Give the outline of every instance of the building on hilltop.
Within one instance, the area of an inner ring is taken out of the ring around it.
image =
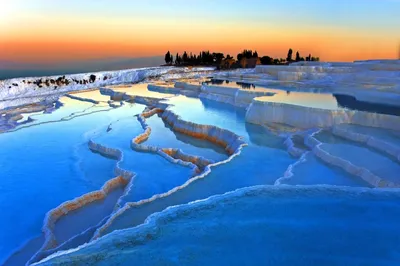
[[[241,59],[239,63],[242,68],[255,68],[257,64],[258,65],[261,65],[261,61],[259,57],[256,57],[246,58],[245,57]]]
[[[221,68],[224,69],[228,69],[232,68],[232,67],[236,62],[236,60],[232,58],[226,58],[224,59],[223,59],[220,65]]]

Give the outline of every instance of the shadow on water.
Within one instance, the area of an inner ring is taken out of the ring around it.
[[[400,107],[374,103],[370,103],[362,101],[357,100],[355,97],[346,95],[340,95],[336,94],[334,95],[333,95],[336,99],[339,105],[339,106],[350,109],[370,112],[391,115],[400,116]]]
[[[219,102],[203,98],[198,99],[200,100],[204,108],[207,110],[214,112],[224,113],[232,116],[236,116],[236,119],[238,123],[244,123],[245,121],[246,109],[244,108],[236,107],[229,104]]]

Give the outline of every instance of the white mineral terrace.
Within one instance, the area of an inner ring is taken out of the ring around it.
[[[377,60],[349,63],[333,63],[303,62],[285,66],[258,66],[254,69],[230,71],[215,71],[209,68],[152,68],[33,78],[22,78],[0,81],[0,135],[23,129],[22,124],[28,126],[38,112],[51,113],[64,105],[58,98],[66,94],[69,100],[110,110],[123,110],[128,105],[145,108],[138,113],[128,115],[139,125],[138,132],[129,137],[127,150],[158,157],[164,163],[189,170],[188,179],[174,187],[137,201],[127,199],[137,176],[135,171],[127,168],[124,160],[127,151],[117,146],[113,147],[99,143],[91,137],[84,144],[93,152],[113,160],[114,175],[109,178],[99,190],[87,193],[48,211],[44,218],[41,237],[35,245],[30,241],[6,261],[6,265],[11,265],[21,257],[27,256],[26,264],[37,263],[56,252],[74,248],[107,235],[119,219],[139,206],[157,201],[185,189],[198,180],[204,180],[219,166],[235,163],[245,150],[251,151],[245,136],[215,124],[186,120],[183,113],[175,111],[171,102],[159,95],[166,95],[172,99],[177,95],[185,99],[223,104],[243,113],[242,124],[270,129],[283,128],[279,133],[283,143],[282,152],[294,160],[274,185],[279,186],[294,175],[293,171],[297,166],[306,162],[306,157],[311,155],[330,167],[340,170],[369,187],[399,188],[400,182],[393,173],[400,169],[400,75],[400,60]],[[221,148],[224,158],[219,161],[186,152],[180,148],[149,144],[151,137],[159,129],[148,121],[158,117],[168,131]],[[96,223],[89,224],[84,230],[66,234],[60,233],[59,227],[73,221],[67,219],[74,214],[82,214],[96,204],[107,205],[106,212],[96,218]],[[134,87],[128,92],[117,85],[130,85],[140,82],[146,85],[151,97],[142,92],[135,95]],[[70,94],[91,89],[96,91],[96,97],[92,97],[90,93]],[[364,155],[372,159],[363,161],[359,158]],[[367,163],[375,160],[381,167]],[[346,152],[336,147],[345,147]],[[389,174],[388,167],[394,170]],[[165,84],[158,81],[170,81]],[[213,79],[204,78],[211,75]]]

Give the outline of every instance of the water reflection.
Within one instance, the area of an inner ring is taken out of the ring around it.
[[[371,112],[376,113],[400,116],[400,107],[374,103],[365,102],[357,100],[355,97],[346,95],[340,95],[336,94],[338,95],[334,95],[335,98],[338,103],[341,107],[355,110]]]
[[[250,83],[242,82],[236,82],[234,83],[229,81],[229,80],[211,79],[204,82],[202,83],[205,85],[214,85],[218,86],[220,85],[228,87],[244,89],[255,89],[256,87],[256,85]]]
[[[214,113],[220,113],[222,117],[226,117],[227,120],[231,120],[234,116],[236,121],[235,126],[231,128],[227,125],[222,126],[246,138],[250,145],[260,146],[272,148],[285,150],[286,148],[284,145],[284,139],[277,134],[273,132],[267,128],[259,125],[248,123],[245,120],[246,109],[232,106],[232,105],[220,103],[213,101],[205,99],[200,99],[206,111]]]
[[[253,84],[240,82],[236,82],[236,84],[240,86],[242,89],[254,89],[257,87]]]
[[[124,92],[131,96],[140,96],[156,98],[162,98],[171,97],[175,95],[173,94],[161,93],[154,91],[152,91],[148,90],[148,83],[143,83],[141,84],[135,84],[119,86],[109,86],[112,90],[120,92]],[[174,84],[160,83],[152,83],[152,84],[164,86],[168,87],[172,87],[173,85]]]
[[[303,92],[287,90],[287,86],[281,88],[277,86],[267,87],[268,86],[255,85],[251,83],[241,82],[230,82],[227,80],[211,79],[202,83],[208,85],[220,86],[240,89],[271,92],[276,94],[271,97],[261,97],[256,99],[270,102],[283,103],[303,106],[306,107],[317,108],[330,110],[349,109],[369,112],[400,116],[400,107],[391,106],[382,104],[371,103],[360,101],[352,96],[326,93],[307,92]]]

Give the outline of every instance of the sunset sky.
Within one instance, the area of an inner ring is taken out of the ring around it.
[[[288,47],[305,55],[311,53],[325,61],[348,61],[372,58],[398,58],[400,44],[400,0],[213,0],[143,0],[139,1],[125,0],[70,0],[66,1],[44,0],[0,0],[0,61],[39,63],[106,58],[126,58],[162,55],[169,49],[173,54],[185,50],[195,52],[202,50],[218,51],[235,55],[242,49],[256,49],[260,55],[268,55],[276,57],[286,57]]]

